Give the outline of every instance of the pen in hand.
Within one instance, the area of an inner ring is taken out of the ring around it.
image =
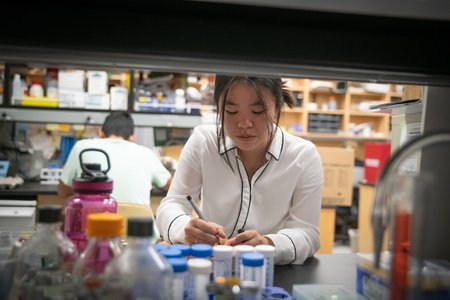
[[[204,220],[205,221],[206,221],[202,213],[195,203],[193,201],[191,196],[189,195],[187,195],[186,198],[189,202],[196,213],[200,219]]]

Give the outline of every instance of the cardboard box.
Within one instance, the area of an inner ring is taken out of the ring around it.
[[[353,174],[355,154],[353,149],[334,147],[317,147],[322,160],[324,177],[324,183],[322,195],[322,206],[352,206],[353,184]]]

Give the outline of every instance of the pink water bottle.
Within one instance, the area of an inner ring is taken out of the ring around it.
[[[89,148],[81,151],[79,157],[82,172],[81,177],[74,179],[72,186],[75,193],[70,199],[66,207],[65,222],[65,233],[77,247],[78,253],[80,253],[85,249],[87,242],[85,231],[86,230],[87,216],[93,213],[104,213],[108,212],[113,213],[117,213],[117,202],[110,195],[113,189],[113,180],[106,175],[110,168],[110,162],[108,154],[101,149]],[[83,153],[94,151],[100,152],[105,155],[107,164],[107,170],[101,170],[101,165],[94,163],[83,163]]]

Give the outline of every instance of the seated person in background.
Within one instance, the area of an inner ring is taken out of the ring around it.
[[[97,148],[105,151],[108,155],[110,159],[111,168],[107,174],[113,181],[113,189],[111,196],[118,202],[123,202],[141,204],[150,207],[150,195],[152,183],[163,190],[167,190],[170,185],[172,178],[170,173],[163,165],[159,159],[152,150],[144,146],[139,145],[134,142],[135,138],[134,131],[134,123],[130,114],[125,111],[115,111],[107,116],[102,127],[99,131],[99,138],[80,140],[73,147],[65,164],[58,188],[58,195],[61,197],[67,197],[73,193],[71,186],[74,179],[80,176],[82,171],[80,165],[79,158],[79,154],[83,149],[90,148]],[[106,166],[102,166],[102,170],[106,170]]]
[[[162,200],[158,208],[156,221],[159,230],[165,240],[172,243],[201,243],[214,244],[223,239],[228,239],[225,243],[232,246],[242,244],[255,246],[261,244],[274,245],[276,249],[275,264],[301,264],[320,248],[319,225],[323,179],[321,159],[315,146],[311,142],[284,132],[277,126],[283,104],[293,107],[294,99],[291,93],[285,89],[280,78],[263,78],[243,76],[216,76],[214,97],[217,111],[217,125],[203,125],[196,127],[183,149],[178,163],[173,182],[166,197]],[[192,216],[192,208],[186,198],[187,194],[197,199],[201,194],[203,215],[207,221]]]

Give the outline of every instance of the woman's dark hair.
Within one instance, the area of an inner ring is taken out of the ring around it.
[[[126,140],[128,140],[130,136],[134,134],[134,122],[129,112],[125,111],[112,111],[106,118],[103,124],[102,129],[106,137],[113,135],[120,136]]]
[[[230,89],[238,83],[242,83],[254,91],[261,104],[266,112],[266,116],[268,125],[272,123],[278,124],[282,108],[285,104],[292,108],[295,104],[295,100],[291,92],[286,88],[285,83],[279,78],[260,77],[238,76],[231,76],[217,75],[215,79],[215,85],[214,98],[217,114],[217,137],[219,152],[222,144],[226,150],[224,127],[223,122],[226,102]],[[275,121],[267,114],[267,105],[268,101],[274,101],[275,105]],[[273,138],[272,126],[269,126],[268,129],[271,135],[268,146],[269,146]],[[225,155],[227,163],[231,166],[229,162],[228,155]]]

